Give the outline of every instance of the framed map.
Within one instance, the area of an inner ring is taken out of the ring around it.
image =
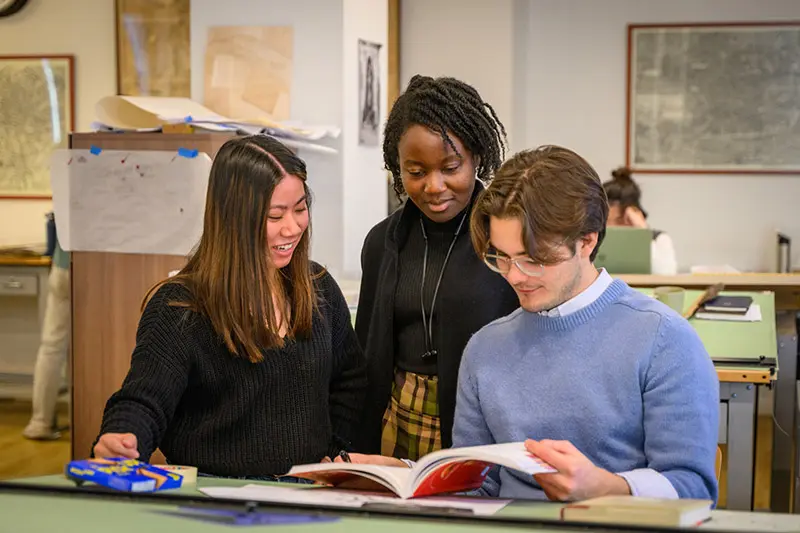
[[[800,172],[800,22],[775,23],[682,24],[662,25],[629,25],[628,32],[626,158],[628,166],[638,173],[667,173],[784,174]]]
[[[116,0],[117,70],[118,94],[129,96],[165,96],[190,97],[190,0]]]
[[[74,56],[0,56],[0,198],[34,199],[51,197],[49,162],[52,153],[55,149],[68,147],[68,134],[74,130]]]

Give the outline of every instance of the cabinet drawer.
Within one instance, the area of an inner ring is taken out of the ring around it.
[[[26,275],[18,275],[0,274],[0,296],[20,295],[21,296],[34,296],[38,294],[38,285],[36,276]]]

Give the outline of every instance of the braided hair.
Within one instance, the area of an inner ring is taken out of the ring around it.
[[[477,160],[477,178],[487,184],[505,159],[506,131],[491,105],[483,101],[476,89],[466,83],[450,77],[433,78],[416,74],[410,81],[406,91],[398,97],[391,110],[384,131],[383,149],[385,168],[392,173],[394,189],[399,198],[404,192],[402,181],[398,148],[401,137],[411,125],[419,124],[439,133],[444,141],[458,154],[456,147],[447,132],[454,134]]]

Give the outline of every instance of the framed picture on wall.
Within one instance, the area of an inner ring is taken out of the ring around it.
[[[753,23],[628,25],[626,148],[627,165],[637,173],[784,174],[800,172],[800,45],[800,22],[777,23]]]
[[[50,183],[49,160],[55,149],[68,147],[68,136],[74,129],[74,57],[70,55],[52,55],[48,56],[0,56],[0,198],[25,199],[49,199],[52,195]]]
[[[377,146],[379,139],[379,126],[381,118],[380,91],[380,52],[381,44],[358,39],[358,63],[359,67],[358,76],[358,91],[359,105],[358,112],[359,134],[359,145]]]
[[[163,96],[190,97],[190,0],[116,0],[117,69],[118,94],[130,96]]]

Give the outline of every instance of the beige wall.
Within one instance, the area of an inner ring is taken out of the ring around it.
[[[116,92],[116,74],[114,12],[114,0],[31,0],[26,8],[17,15],[0,20],[0,55],[53,54],[73,54],[75,58],[75,92],[76,128],[80,131],[86,131],[94,118],[94,105],[102,97]],[[51,202],[39,200],[0,200],[0,246],[9,245],[42,243],[45,239],[44,226],[44,214],[51,209]]]
[[[432,76],[452,76],[471,84],[477,89],[485,101],[490,102],[507,131],[510,148],[515,146],[515,116],[513,106],[513,58],[514,0],[400,0],[400,91],[405,90],[411,78],[417,74]]]

